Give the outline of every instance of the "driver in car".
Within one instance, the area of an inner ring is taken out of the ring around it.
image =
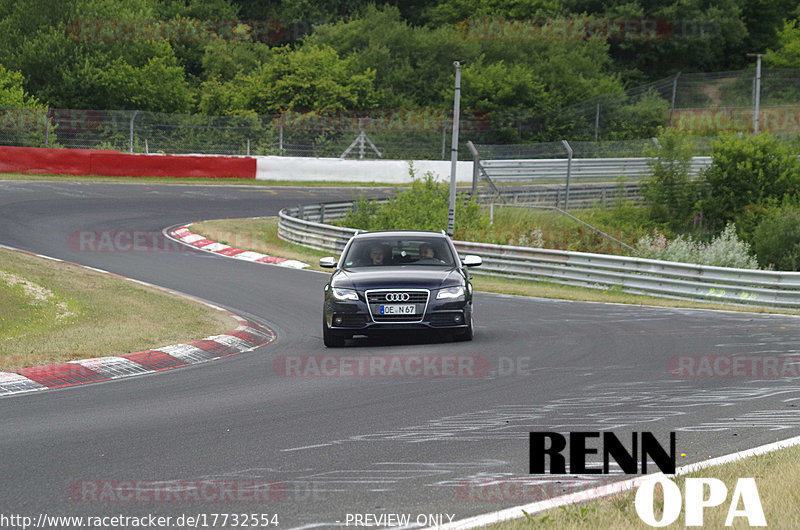
[[[372,265],[382,265],[389,264],[387,258],[387,253],[386,248],[382,245],[373,245],[370,249],[370,261]]]

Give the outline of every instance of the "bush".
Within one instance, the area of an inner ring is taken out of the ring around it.
[[[652,236],[645,236],[640,239],[637,245],[637,256],[646,258],[714,266],[750,269],[758,269],[758,262],[751,254],[749,245],[737,237],[735,225],[732,223],[727,225],[721,234],[708,243],[703,242],[682,235],[669,242],[662,233],[656,232]]]
[[[378,204],[373,201],[359,201],[355,210],[350,212],[336,224],[367,230],[446,230],[448,222],[449,198],[449,184],[437,182],[433,173],[427,172],[422,179],[417,178],[411,167],[412,186],[399,192],[396,197],[383,204]],[[467,197],[463,194],[459,194],[456,201],[455,234],[457,240],[466,230],[480,230],[488,227],[488,217],[480,215],[480,207],[474,198]]]
[[[781,144],[774,138],[766,134],[761,134],[750,137],[729,136],[712,143],[712,164],[703,174],[709,185],[709,195],[702,203],[702,209],[709,217],[721,222],[727,222],[744,212],[746,206],[763,204],[770,199],[781,199],[787,194],[794,193],[800,185],[800,163],[788,145]]]
[[[779,270],[794,271],[800,270],[800,206],[790,206],[771,210],[758,225],[754,232],[754,241],[753,246],[760,264],[764,267],[769,267]]]

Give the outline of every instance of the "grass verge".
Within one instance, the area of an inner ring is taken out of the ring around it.
[[[493,209],[493,224],[479,229],[466,230],[462,237],[465,241],[479,241],[488,243],[527,246],[541,246],[546,248],[575,251],[630,255],[629,249],[572,219],[553,210],[519,207],[511,205],[496,205]],[[630,246],[635,246],[641,237],[652,234],[654,229],[662,228],[651,220],[646,208],[619,201],[613,208],[606,209],[601,207],[590,208],[569,212],[578,218],[615,239]],[[484,215],[490,215],[490,209],[484,205],[482,211]]]
[[[217,310],[172,294],[70,264],[45,259],[15,251],[0,248],[0,371],[15,371],[22,368],[79,359],[138,352],[156,347],[185,342],[233,330],[238,324],[233,318]]]
[[[331,252],[317,251],[289,243],[279,238],[277,234],[278,221],[277,217],[226,219],[204,221],[193,224],[190,228],[192,232],[201,234],[209,239],[246,250],[251,250],[269,255],[302,261],[309,264],[312,270],[330,270],[319,267],[319,258],[331,255]]]
[[[665,307],[707,309],[763,313],[800,314],[800,311],[787,309],[743,306],[658,298],[626,293],[617,288],[605,289],[584,288],[545,282],[505,278],[478,274],[477,268],[473,273],[473,284],[476,290],[494,293],[580,301],[619,303]],[[213,240],[248,250],[253,250],[269,255],[294,259],[310,264],[312,270],[331,271],[318,266],[319,258],[334,254],[330,252],[320,252],[286,242],[277,236],[278,219],[274,217],[261,218],[211,220],[192,224],[191,230]]]
[[[800,471],[800,447],[796,446],[770,453],[751,457],[732,463],[713,467],[675,478],[674,481],[683,494],[685,478],[690,477],[717,478],[724,482],[728,490],[728,498],[719,506],[704,509],[704,528],[724,528],[729,507],[738,478],[754,477],[766,520],[769,528],[800,528],[800,491],[795,487]],[[636,490],[590,502],[575,504],[526,516],[521,512],[521,519],[492,525],[486,528],[493,530],[519,530],[533,528],[574,529],[597,528],[612,528],[621,530],[651,528],[639,518],[634,505]],[[659,497],[660,489],[656,489],[656,520],[661,520],[663,513],[663,496]],[[750,528],[746,517],[736,517],[731,528]],[[678,519],[666,528],[685,528],[685,508]],[[743,509],[741,501],[738,508]]]

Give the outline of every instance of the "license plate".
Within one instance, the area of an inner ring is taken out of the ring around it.
[[[407,304],[405,305],[380,305],[380,315],[410,315],[415,313],[415,304]]]

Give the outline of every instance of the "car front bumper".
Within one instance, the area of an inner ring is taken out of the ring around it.
[[[329,329],[353,335],[403,331],[404,330],[453,330],[466,329],[471,321],[472,315],[472,307],[471,300],[438,300],[434,298],[427,301],[424,311],[410,321],[388,321],[384,319],[373,310],[376,304],[368,305],[366,301],[361,298],[357,301],[338,301],[329,296],[325,300],[324,312],[326,323]]]

